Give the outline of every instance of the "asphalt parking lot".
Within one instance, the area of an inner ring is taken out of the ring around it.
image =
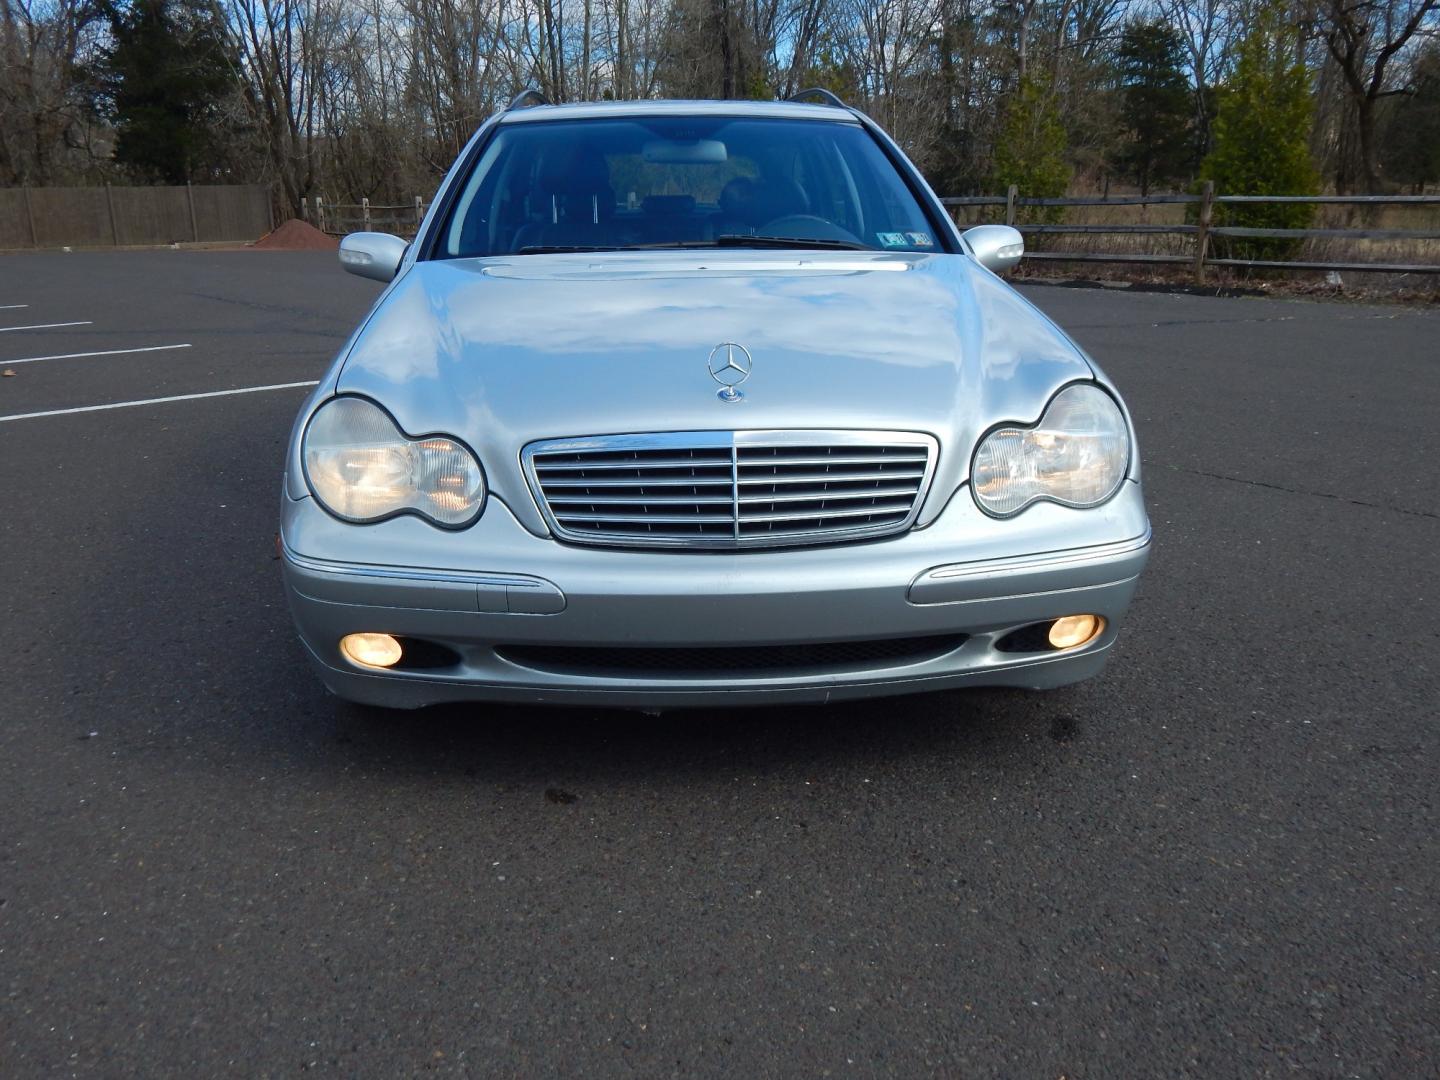
[[[424,1071],[495,1076],[1419,1077],[1440,1075],[1440,311],[1036,287],[1023,290],[1097,357],[1125,392],[1139,427],[1156,550],[1117,653],[1102,679],[1050,695],[973,691],[821,708],[647,715],[519,708],[449,709],[385,716],[336,704],[306,667],[285,608],[273,543],[284,444],[295,409],[380,287],[340,273],[331,254],[167,251],[0,257],[0,389],[0,1072],[7,1076],[407,1075]]]

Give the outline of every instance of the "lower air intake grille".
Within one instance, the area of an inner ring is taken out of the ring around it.
[[[899,666],[934,659],[958,648],[967,639],[963,634],[892,639],[786,645],[695,647],[606,647],[527,645],[496,645],[497,654],[508,661],[535,670],[574,675],[626,677],[645,676],[691,678],[793,674],[809,670],[820,673]]]
[[[529,445],[524,452],[525,470],[549,525],[559,538],[576,543],[634,547],[758,548],[857,540],[903,532],[913,524],[933,472],[937,447],[931,436],[908,432],[795,430],[684,432],[553,440]]]

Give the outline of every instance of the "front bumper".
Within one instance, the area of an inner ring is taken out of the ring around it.
[[[500,701],[641,707],[829,701],[975,685],[1052,688],[1090,677],[1103,667],[1148,556],[1150,536],[1138,484],[1127,481],[1121,494],[1101,508],[1081,512],[1044,504],[1006,522],[984,518],[963,488],[931,526],[877,542],[761,552],[717,553],[617,550],[566,545],[530,533],[495,499],[475,527],[450,533],[408,517],[362,527],[336,521],[309,499],[283,499],[282,551],[287,593],[301,637],[328,689],[348,700],[403,709],[455,701]],[[747,646],[758,662],[738,673],[557,668],[504,657],[505,647],[530,645],[660,648]],[[922,658],[764,670],[765,646],[912,638],[929,635],[965,636],[954,648]],[[354,632],[380,632],[442,644],[460,659],[443,667],[400,671],[357,668],[339,652],[339,639]],[[996,642],[1018,627],[1079,612],[1104,616],[1106,628],[1092,643],[1067,652],[1004,652]]]

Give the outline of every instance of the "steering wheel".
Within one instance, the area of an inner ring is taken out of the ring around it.
[[[791,214],[772,219],[756,229],[756,235],[789,236],[798,238],[820,240],[832,240],[860,244],[860,239],[851,232],[820,216],[809,214]]]

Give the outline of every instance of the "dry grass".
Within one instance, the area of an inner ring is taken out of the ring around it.
[[[1315,238],[1302,241],[1291,258],[1298,261],[1361,262],[1440,265],[1440,240]],[[1028,234],[1028,249],[1059,253],[1193,256],[1195,241],[1193,234]],[[1440,229],[1440,204],[1380,206],[1317,205],[1311,227],[1331,229]],[[1185,265],[1117,264],[1039,260],[1026,266],[1026,274],[1052,277],[1058,272],[1101,279],[1183,283],[1193,278]],[[1077,225],[1186,225],[1187,204],[1065,206],[1060,222]],[[1288,291],[1313,291],[1315,286],[1334,289],[1333,276],[1321,271],[1276,271],[1214,267],[1206,275],[1211,282],[1285,285]],[[1385,294],[1401,292],[1433,300],[1440,292],[1440,274],[1429,275],[1346,272],[1341,276],[1346,289]],[[960,227],[1003,221],[1004,207],[961,207],[952,208]]]

